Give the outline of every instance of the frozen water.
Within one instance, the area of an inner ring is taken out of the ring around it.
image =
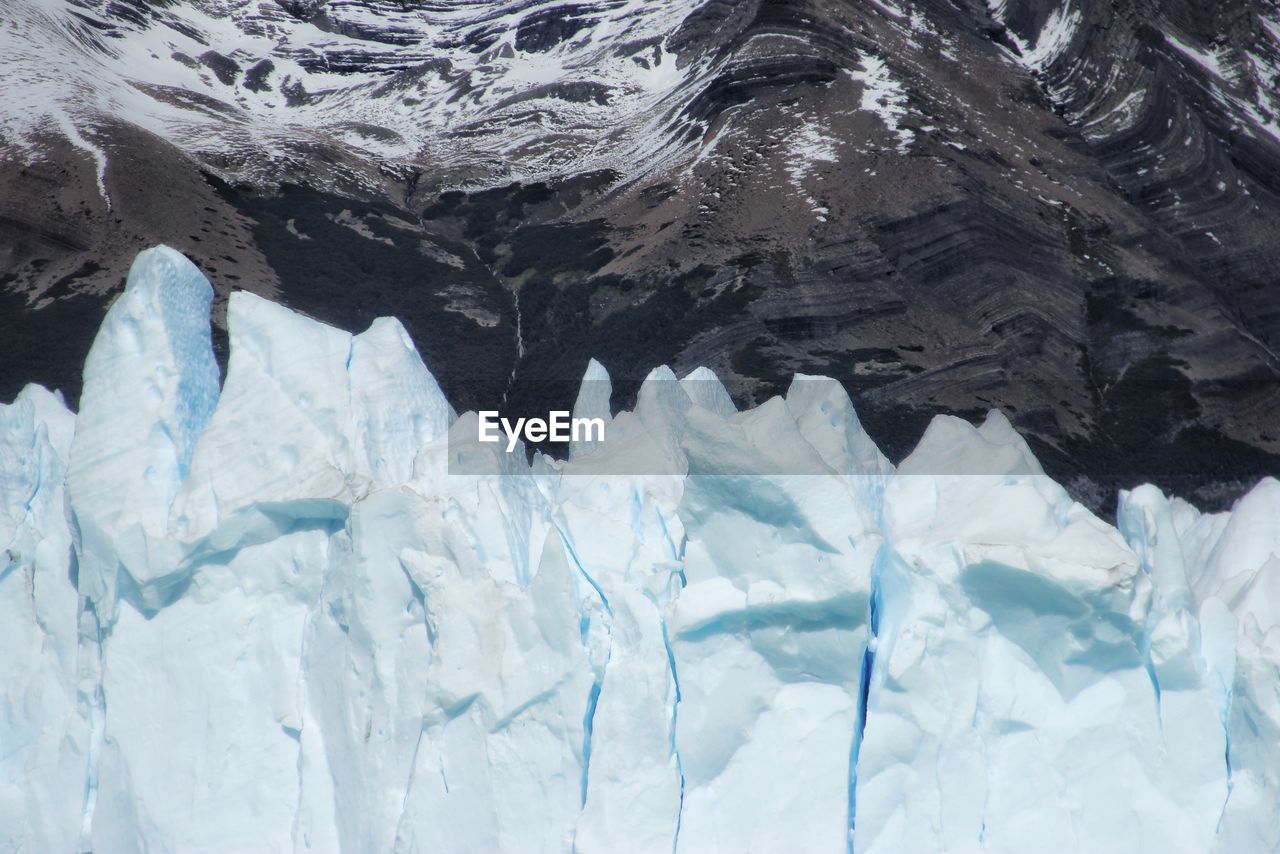
[[[10,406],[0,405],[0,575],[0,735],[0,850],[74,850],[80,832],[87,767],[88,730],[78,695],[77,635],[79,610],[71,548],[71,534],[64,508],[64,485],[75,420],[60,398],[37,386],[27,386]]]
[[[871,441],[839,382],[798,375],[786,395],[740,413],[711,371],[652,371],[631,411],[612,412],[609,374],[590,363],[573,414],[608,420],[607,439],[555,460],[478,442],[475,413],[455,414],[398,322],[385,318],[355,337],[245,293],[231,298],[229,374],[220,388],[209,341],[209,284],[173,250],[143,252],[89,355],[81,414],[73,415],[55,394],[30,386],[0,416],[0,850],[55,851],[847,851],[1255,851],[1280,849],[1280,485],[1265,478],[1227,514],[1206,514],[1148,485],[1120,495],[1116,528],[1093,516],[1049,478],[1009,421],[994,412],[980,425],[940,416],[896,469]]]

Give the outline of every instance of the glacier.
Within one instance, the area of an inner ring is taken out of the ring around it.
[[[78,415],[55,393],[30,385],[0,415],[0,850],[9,851],[1271,851],[1280,850],[1280,482],[1265,477],[1227,513],[1207,514],[1148,485],[1120,494],[1115,527],[1089,513],[1045,473],[1009,421],[995,411],[980,425],[940,415],[897,467],[875,447],[839,382],[798,375],[785,395],[741,413],[710,371],[653,370],[630,411],[611,411],[608,372],[590,364],[573,415],[608,418],[608,441],[553,460],[476,442],[476,414],[455,412],[397,320],[383,319],[354,336],[242,291],[228,303],[230,358],[224,380],[212,355],[209,283],[183,255],[162,246],[139,255],[89,354]]]

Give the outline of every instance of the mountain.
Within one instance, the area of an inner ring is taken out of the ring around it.
[[[1025,434],[1048,468],[1094,509],[1109,512],[1115,491],[1148,479],[1218,509],[1280,462],[1280,311],[1275,289],[1280,223],[1280,15],[1275,0],[867,0],[583,0],[185,0],[28,0],[7,11],[0,32],[3,132],[0,167],[0,398],[35,380],[79,397],[81,362],[135,252],[162,241],[195,258],[215,285],[215,348],[225,365],[227,295],[243,288],[349,330],[382,315],[398,315],[450,398],[463,409],[498,406],[527,415],[570,404],[589,358],[599,358],[628,406],[652,366],[713,367],[739,404],[758,403],[783,390],[796,371],[833,376],[851,393],[871,433],[893,459],[902,459],[932,414],[949,410],[973,419],[996,406]]]
[[[214,289],[185,257],[165,246],[142,252],[90,348],[78,414],[44,387],[29,385],[0,416],[0,848],[47,851],[1064,851],[1268,851],[1280,848],[1280,644],[1280,481],[1264,478],[1229,513],[1207,514],[1148,485],[1122,494],[1115,528],[1069,498],[1004,416],[992,410],[980,426],[938,415],[897,468],[876,449],[840,383],[797,375],[784,395],[739,412],[711,371],[651,371],[630,409],[610,410],[610,379],[598,362],[587,368],[574,413],[607,420],[603,441],[573,445],[567,462],[479,441],[476,413],[456,414],[399,322],[384,317],[355,336],[243,291],[229,299],[229,372],[220,378],[208,323]]]

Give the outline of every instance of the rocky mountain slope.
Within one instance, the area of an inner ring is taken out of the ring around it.
[[[445,2],[441,0],[31,0],[0,15],[0,113],[0,398],[35,380],[77,395],[85,351],[136,250],[161,241],[183,250],[211,276],[220,323],[230,291],[245,288],[347,329],[363,328],[375,315],[399,315],[459,410],[485,405],[534,412],[571,403],[589,356],[608,366],[624,405],[652,365],[712,366],[743,403],[781,392],[797,370],[839,378],[890,457],[901,458],[933,412],[1002,410],[1081,499],[1109,509],[1115,488],[1148,479],[1214,507],[1235,498],[1238,484],[1280,467],[1280,300],[1280,11],[1273,0],[900,0],[660,0]]]

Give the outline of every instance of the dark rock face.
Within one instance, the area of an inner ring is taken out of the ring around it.
[[[107,209],[83,146],[45,134],[41,159],[14,143],[0,162],[1,398],[36,380],[77,393],[79,367],[99,318],[138,248],[163,240],[186,252],[207,271],[221,295],[246,286],[353,330],[382,313],[400,316],[455,404],[538,412],[571,402],[589,356],[609,367],[625,400],[652,366],[713,367],[742,401],[780,393],[796,372],[832,375],[846,384],[873,435],[894,458],[909,451],[932,413],[1002,410],[1029,436],[1048,468],[1092,505],[1109,513],[1114,489],[1149,479],[1213,508],[1231,502],[1239,485],[1280,469],[1280,10],[1269,0],[886,0],[852,4],[827,0],[545,2],[283,1],[248,5],[225,18],[259,48],[223,47],[176,3],[114,3],[103,13],[69,2],[75,51],[127,53],[138,32],[169,38],[182,78],[127,83],[165,107],[138,115],[92,116],[89,140],[106,154]]]

